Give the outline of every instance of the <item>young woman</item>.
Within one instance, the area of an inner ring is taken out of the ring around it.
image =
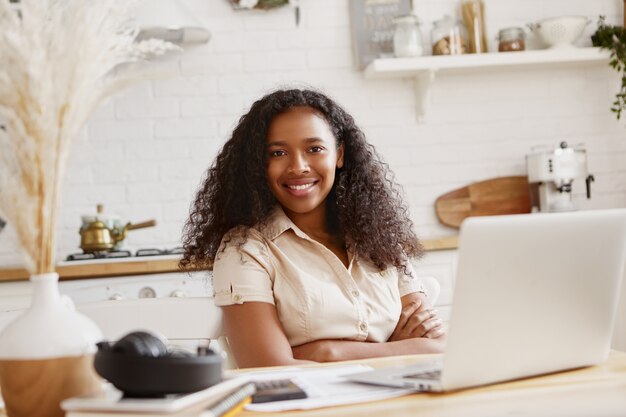
[[[442,352],[444,340],[441,320],[435,314],[409,260],[422,255],[422,248],[415,235],[404,204],[387,168],[349,114],[327,96],[313,90],[278,90],[257,101],[241,119],[209,170],[197,195],[185,228],[183,267],[201,269],[212,265],[216,305],[222,306],[226,336],[240,367],[286,365],[307,361],[331,361],[414,353]]]

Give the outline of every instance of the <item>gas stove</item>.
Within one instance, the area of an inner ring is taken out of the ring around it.
[[[134,253],[129,250],[117,250],[104,252],[84,253],[75,253],[67,256],[66,261],[76,261],[97,260],[112,259],[129,258],[140,257],[157,256],[178,255],[182,255],[184,251],[182,247],[177,247],[170,249],[159,249],[153,248],[137,249]]]
[[[138,274],[120,275],[96,278],[68,280],[60,282],[61,292],[71,297],[76,304],[80,304],[99,301],[144,298],[195,297],[204,297],[213,295],[209,272],[185,272],[177,270],[158,272],[143,272]],[[103,264],[118,264],[169,261],[176,265],[183,255],[183,247],[174,247],[167,249],[145,248],[141,249],[91,253],[77,253],[69,255],[66,260],[57,265],[62,266],[86,266],[93,267],[99,265],[104,268]]]
[[[111,300],[129,300],[141,298],[202,297],[209,297],[213,296],[211,275],[209,271],[184,272],[175,268],[182,256],[182,248],[177,247],[170,249],[146,249],[118,251],[106,253],[88,254],[79,253],[71,255],[65,260],[58,263],[59,267],[72,267],[83,271],[97,270],[99,275],[105,273],[109,275],[95,277],[89,276],[59,281],[60,292],[70,297],[76,305]],[[31,285],[26,281],[0,283],[0,311],[4,311],[27,308],[30,303]],[[155,271],[144,267],[136,268],[132,265],[123,266],[119,264],[145,263],[162,266],[167,270]],[[129,270],[121,275],[118,270]],[[108,264],[117,264],[115,268],[109,267]],[[181,316],[180,321],[187,320]],[[166,268],[174,266],[172,270]]]

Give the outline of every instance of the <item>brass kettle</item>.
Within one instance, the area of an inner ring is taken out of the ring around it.
[[[79,229],[79,233],[81,237],[81,242],[80,247],[85,253],[102,252],[110,251],[114,249],[116,245],[125,239],[127,231],[155,226],[157,221],[151,220],[134,224],[128,223],[123,227],[109,227],[101,220],[97,218]],[[100,205],[97,212],[101,213],[102,209]]]

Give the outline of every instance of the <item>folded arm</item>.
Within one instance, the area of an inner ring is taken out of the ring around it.
[[[320,340],[304,344],[293,348],[293,354],[294,358],[311,360],[321,362],[362,359],[376,357],[429,353],[442,353],[445,346],[445,335],[443,331],[442,322],[432,309],[428,300],[423,293],[409,293],[402,297],[402,310],[397,325],[388,341],[383,343],[371,342],[363,342],[344,340]]]
[[[398,331],[404,316],[406,328],[414,328],[409,324],[411,315],[405,314],[407,310],[415,313],[429,310],[429,306],[418,292],[402,297],[404,315],[400,319],[393,336],[386,342],[364,342],[345,340],[319,340],[291,348],[277,315],[275,305],[263,302],[250,302],[222,307],[223,311],[225,331],[232,351],[239,367],[294,365],[310,362],[321,362],[362,359],[376,357],[426,353],[442,353],[445,343],[445,337],[442,333],[438,336],[432,332],[431,324],[417,326],[415,332],[422,332],[428,327],[427,337],[417,337]],[[415,307],[418,302],[421,309]],[[424,321],[434,320],[430,317]]]
[[[293,356],[297,359],[304,359],[319,362],[323,362],[364,359],[376,357],[430,353],[439,353],[443,351],[445,341],[443,337],[437,339],[419,338],[414,338],[388,342],[365,342],[342,340],[320,340],[304,344],[293,348]]]
[[[250,367],[292,365],[314,362],[323,362],[360,359],[376,357],[423,353],[438,353],[443,351],[445,337],[432,338],[411,338],[380,343],[376,342],[364,342],[345,340],[319,340],[291,348],[277,316],[275,307],[269,303],[255,302],[248,302],[243,304],[223,307],[225,331],[232,351],[239,367]]]
[[[311,362],[305,358],[295,358],[282,326],[278,318],[275,306],[269,303],[261,302],[248,302],[241,304],[231,305],[222,307],[225,332],[232,352],[239,367],[250,367],[294,365]]]

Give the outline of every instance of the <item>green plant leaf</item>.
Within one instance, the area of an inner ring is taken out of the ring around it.
[[[600,16],[598,23],[598,28],[591,38],[593,46],[598,47],[605,50],[610,51],[610,57],[609,66],[618,72],[622,74],[621,85],[621,89],[616,95],[617,100],[612,103],[611,111],[615,113],[618,120],[620,120],[623,111],[626,111],[626,28],[619,26],[614,26],[606,24],[605,16]]]

